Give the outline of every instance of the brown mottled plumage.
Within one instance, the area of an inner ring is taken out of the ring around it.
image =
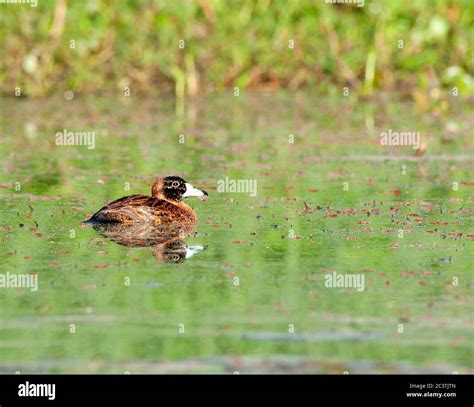
[[[204,197],[208,195],[207,192],[197,189],[179,177],[173,176],[158,179],[152,186],[152,196],[140,195],[133,195],[121,198],[106,205],[93,215],[87,222],[90,223],[115,223],[130,224],[146,222],[150,222],[156,225],[160,225],[167,226],[175,224],[195,224],[198,220],[196,215],[192,208],[181,200],[190,196]]]

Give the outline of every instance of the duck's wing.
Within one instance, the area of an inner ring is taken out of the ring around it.
[[[144,195],[132,195],[113,201],[102,208],[91,217],[88,222],[107,222],[111,223],[116,222],[120,223],[139,222],[152,222],[156,224],[169,224],[182,221],[189,221],[189,215],[176,206],[167,201]]]
[[[87,222],[93,223],[96,222],[123,222],[130,219],[123,213],[122,209],[124,208],[143,205],[146,201],[147,197],[143,195],[133,195],[129,196],[126,196],[109,203],[93,214]]]

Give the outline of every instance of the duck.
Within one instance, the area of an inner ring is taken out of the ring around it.
[[[104,224],[115,223],[128,225],[147,222],[161,227],[164,232],[166,229],[183,228],[188,229],[192,226],[198,223],[198,217],[194,211],[190,206],[183,202],[183,199],[190,197],[197,197],[201,200],[207,200],[208,194],[206,191],[196,188],[192,185],[180,177],[176,176],[168,176],[156,179],[151,188],[151,196],[137,194],[120,198],[104,206],[90,217],[85,223],[88,224]]]

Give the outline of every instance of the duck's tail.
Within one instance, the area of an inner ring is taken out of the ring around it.
[[[107,222],[107,219],[102,219],[104,218],[100,217],[100,213],[98,212],[96,212],[88,219],[80,223],[82,223],[88,225],[90,225]],[[99,213],[99,216],[96,215],[98,215]]]
[[[80,222],[82,226],[83,225],[89,225],[94,224],[97,222],[92,218],[88,218],[90,219]]]

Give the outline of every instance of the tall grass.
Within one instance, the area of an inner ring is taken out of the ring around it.
[[[205,91],[217,91],[232,87],[265,89],[311,87],[324,91],[333,86],[361,89],[367,94],[375,90],[407,90],[457,86],[462,94],[471,94],[474,88],[473,36],[474,4],[471,0],[366,1],[364,7],[344,4],[327,4],[322,0],[241,0],[157,1],[135,0],[113,2],[94,0],[84,2],[61,0],[40,0],[38,6],[3,4],[1,10],[0,35],[2,39],[2,55],[0,71],[0,91],[12,95],[18,87],[23,95],[41,95],[73,88],[75,92],[123,91],[127,87],[133,92],[173,91],[179,98]]]

